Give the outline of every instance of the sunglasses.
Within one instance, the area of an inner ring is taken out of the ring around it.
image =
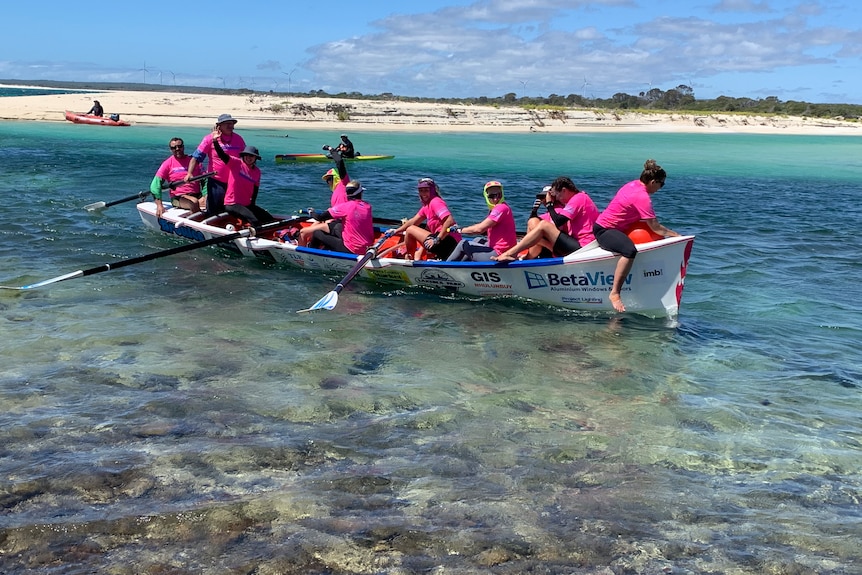
[[[502,198],[502,193],[490,193],[486,196],[490,199],[498,199]]]
[[[184,148],[184,144],[178,144],[180,145],[175,145],[169,146],[171,150],[177,150],[182,149]]]

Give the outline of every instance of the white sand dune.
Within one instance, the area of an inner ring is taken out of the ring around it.
[[[703,114],[660,112],[652,113],[573,109],[563,111],[529,110],[518,107],[416,103],[393,100],[356,100],[309,97],[287,97],[283,94],[215,95],[160,92],[108,91],[102,92],[10,97],[0,98],[0,120],[64,121],[64,110],[83,112],[89,110],[93,99],[99,99],[107,114],[116,113],[134,125],[181,125],[210,126],[219,114],[229,113],[245,126],[257,128],[288,129],[320,129],[342,131],[368,130],[496,132],[557,132],[620,131],[710,133],[762,133],[862,135],[862,123],[833,119],[816,119],[800,117],[729,114]]]

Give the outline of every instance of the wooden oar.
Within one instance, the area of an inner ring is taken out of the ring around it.
[[[147,190],[121,199],[108,202],[101,201],[89,204],[83,207],[88,211],[93,211],[106,208],[115,205],[137,199],[144,200],[151,192]],[[188,183],[184,181],[171,182],[168,186],[162,186],[163,190],[175,189],[181,185]],[[190,179],[189,182],[193,182],[215,175],[216,172],[212,171]]]
[[[126,259],[111,263],[107,263],[90,269],[80,270],[45,280],[36,283],[18,287],[8,286],[0,286],[0,289],[19,290],[28,290],[71,279],[79,278],[173,255],[209,246],[234,240],[243,237],[247,237],[265,232],[272,231],[292,225],[307,218],[291,218],[291,219],[275,221],[255,229],[245,229],[238,232],[212,238],[198,242],[175,247],[145,255]]]
[[[338,300],[338,295],[342,290],[365,266],[369,261],[375,257],[382,244],[392,235],[388,232],[383,234],[379,241],[368,249],[366,253],[339,283],[329,292],[309,308],[297,311],[297,313],[301,313],[314,311],[322,309],[331,310],[337,306]]]

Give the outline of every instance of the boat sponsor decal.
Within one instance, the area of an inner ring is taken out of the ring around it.
[[[408,275],[403,270],[385,268],[377,269],[372,269],[366,268],[367,273],[370,278],[381,283],[396,283],[410,285],[411,283]]]
[[[177,226],[173,223],[162,218],[158,218],[158,223],[161,231],[196,241],[202,241],[207,239],[202,232],[193,228],[185,226]]]
[[[544,275],[528,271],[524,272],[527,285],[528,289],[535,289],[547,287],[547,282],[545,279]]]
[[[676,267],[675,265],[669,266],[662,260],[651,260],[648,264],[643,267],[639,267],[636,263],[633,273],[642,281],[648,281],[656,279],[661,280],[669,273],[673,273]]]
[[[613,284],[614,275],[602,271],[592,272],[586,272],[582,275],[570,274],[547,273],[543,274],[530,271],[524,271],[526,281],[528,289],[549,288],[550,291],[603,291],[609,289]],[[624,281],[624,285],[630,285],[634,274],[629,274]]]
[[[676,296],[677,306],[681,305],[681,299],[684,286],[684,282],[691,253],[693,246],[693,240],[690,240],[687,244],[684,251],[683,261],[680,264],[680,274],[678,283],[676,289]]]
[[[581,304],[600,305],[604,304],[604,298],[595,296],[575,297],[570,297],[564,296],[560,299],[563,303],[576,304]]]
[[[498,272],[479,271],[475,271],[470,274],[471,279],[475,282],[473,285],[477,288],[483,288],[496,290],[492,292],[485,292],[499,295],[499,291],[507,291],[511,292],[512,288],[512,284],[508,283],[504,283]]]
[[[417,279],[418,284],[436,288],[455,289],[459,289],[465,287],[464,283],[454,278],[442,270],[427,269],[422,271],[420,275]]]
[[[292,251],[287,253],[288,254],[285,260],[286,262],[299,267],[306,267],[305,260],[302,255]]]
[[[270,263],[276,263],[276,259],[274,255],[270,251],[266,250],[253,250],[252,252],[255,258]]]

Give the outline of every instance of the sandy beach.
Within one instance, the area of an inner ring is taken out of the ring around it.
[[[623,131],[710,133],[752,133],[862,135],[862,124],[837,119],[731,114],[704,114],[668,112],[638,113],[598,109],[530,110],[515,106],[509,107],[402,102],[397,100],[357,100],[293,96],[289,98],[284,94],[216,95],[160,92],[107,91],[96,92],[0,98],[0,120],[63,122],[65,110],[87,112],[95,98],[101,101],[106,115],[116,113],[133,125],[182,125],[209,126],[219,114],[230,113],[247,127],[276,129],[367,130],[498,132],[556,132]]]

